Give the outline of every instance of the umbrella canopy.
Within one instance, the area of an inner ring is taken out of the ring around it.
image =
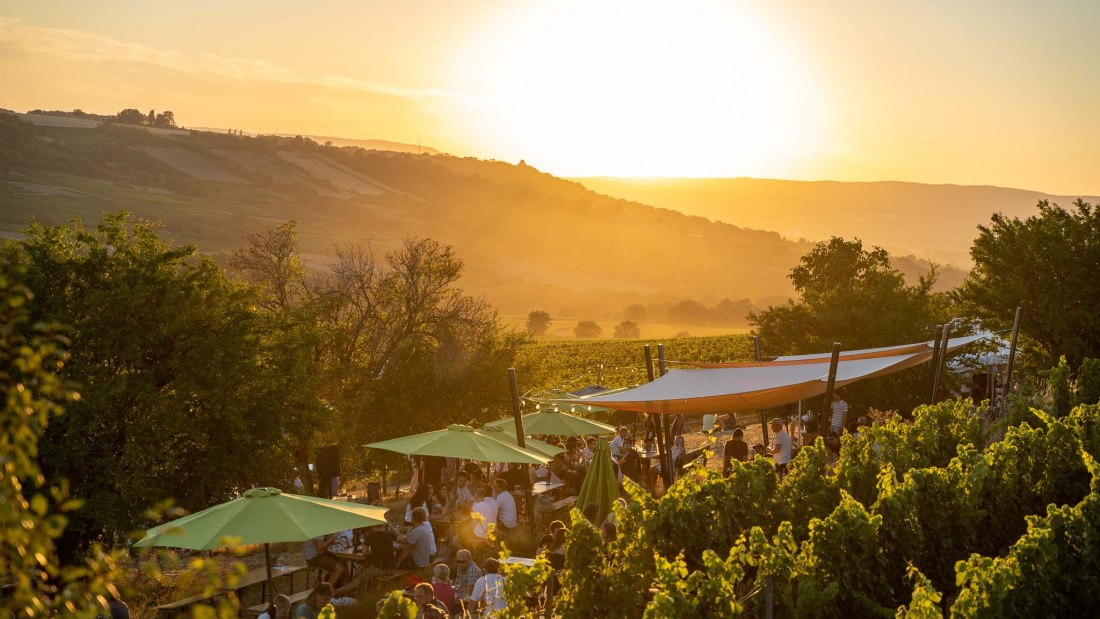
[[[135,543],[137,547],[163,546],[199,550],[209,550],[225,546],[231,537],[239,544],[264,544],[268,589],[268,602],[272,602],[275,591],[271,572],[270,543],[283,542],[302,542],[334,532],[386,523],[385,515],[388,509],[384,508],[283,493],[279,488],[255,488],[249,490],[241,497],[153,528],[147,531],[145,537]]]
[[[463,425],[455,424],[441,430],[368,444],[364,447],[389,450],[405,454],[460,458],[491,462],[543,464],[548,463],[552,458],[536,451],[521,448],[513,442],[505,441],[500,437]]]
[[[209,550],[225,546],[224,537],[234,537],[239,544],[253,544],[304,541],[334,532],[386,523],[385,515],[388,509],[384,508],[283,493],[278,488],[255,488],[248,491],[241,497],[150,529],[134,546],[143,547],[163,546],[199,550]]]
[[[596,524],[600,524],[612,510],[612,505],[619,496],[618,481],[612,464],[609,446],[606,440],[600,438],[597,442],[597,446],[582,485],[576,504],[580,509],[591,503],[597,504],[600,509],[597,517]]]
[[[552,408],[522,416],[523,428],[526,433],[559,436],[574,436],[615,433],[616,429],[609,425],[588,419],[579,417]],[[515,420],[505,419],[486,424],[487,427],[505,427],[509,424],[513,424]]]
[[[531,438],[525,437],[524,448],[544,455],[550,458],[566,451],[564,448],[548,443]],[[489,434],[489,435],[512,444],[518,445],[515,433],[507,428],[485,426],[481,431]]]

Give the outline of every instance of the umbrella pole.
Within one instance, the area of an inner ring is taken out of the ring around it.
[[[521,409],[521,405],[515,368],[509,368],[508,371],[510,383],[517,443],[520,448],[525,448],[525,440]],[[524,478],[527,482],[523,484],[526,509],[530,530],[533,536],[536,529],[534,506],[531,490],[529,471],[529,464],[523,463]]]
[[[265,542],[264,547],[266,574],[267,579],[266,584],[268,601],[269,605],[273,603],[273,598],[275,593],[274,588],[274,583],[272,577],[271,559],[270,552],[270,544]]]

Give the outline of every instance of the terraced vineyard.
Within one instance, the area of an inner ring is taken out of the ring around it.
[[[643,347],[647,342],[651,345],[655,368],[657,363],[657,341],[609,339],[606,340],[538,341],[523,349],[517,362],[521,391],[532,390],[560,389],[572,391],[595,384],[613,388],[640,384],[647,381]],[[668,367],[680,367],[696,362],[739,361],[751,360],[753,355],[752,338],[745,334],[720,336],[675,338],[664,342]]]

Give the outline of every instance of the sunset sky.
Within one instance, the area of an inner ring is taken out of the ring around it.
[[[0,107],[23,111],[40,108],[113,113],[125,107],[171,109],[183,125],[423,143],[456,154],[526,162],[557,175],[696,176],[748,176],[795,179],[887,180],[1011,186],[1067,194],[1100,194],[1100,69],[1095,32],[1100,23],[1100,2],[1009,0],[950,2],[743,0],[656,3],[588,1],[315,1],[66,2],[0,0]]]

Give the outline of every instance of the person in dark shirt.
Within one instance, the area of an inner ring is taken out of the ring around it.
[[[641,466],[640,457],[634,449],[633,439],[628,437],[624,441],[624,455],[620,458],[619,462],[623,475],[637,482],[641,482]]]
[[[742,428],[736,428],[733,432],[732,438],[726,444],[724,448],[723,476],[728,476],[732,467],[731,462],[735,459],[743,462],[749,460],[749,448],[747,444],[743,439],[744,432]]]

